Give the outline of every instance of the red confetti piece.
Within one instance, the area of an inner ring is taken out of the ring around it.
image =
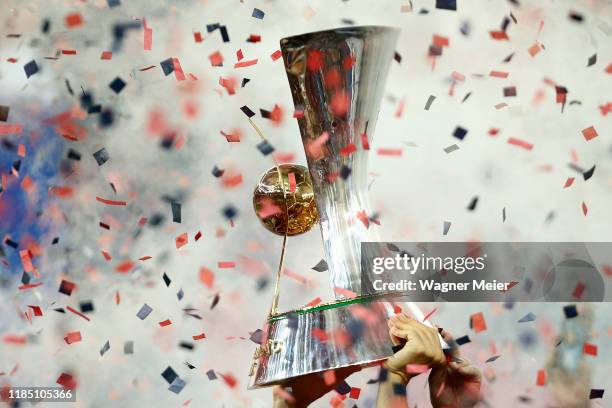
[[[605,70],[606,73],[608,74],[612,74],[612,62],[608,64]]]
[[[312,329],[311,333],[313,337],[318,339],[321,341],[327,341],[328,337],[327,333],[322,329],[316,327]]]
[[[272,53],[270,57],[271,57],[272,61],[275,61],[279,59],[282,55],[281,51],[279,50],[278,50],[273,53]]]
[[[321,51],[317,50],[312,50],[308,52],[307,59],[307,66],[308,70],[313,71],[319,70],[322,66],[323,62],[323,54]]]
[[[82,338],[80,331],[76,331],[74,332],[69,332],[64,338],[65,342],[68,344],[79,342],[83,339]]]
[[[171,325],[172,323],[170,319],[167,319],[158,323],[160,327],[165,327]]]
[[[104,204],[118,206],[125,206],[128,204],[124,201],[120,201],[107,199],[101,198],[103,197],[96,196],[96,200]]]
[[[25,284],[18,287],[19,290],[25,290],[35,288],[40,286],[44,283],[40,282],[39,283],[29,284]]]
[[[202,235],[201,231],[198,231],[195,236],[194,239],[196,241],[198,241],[202,236]]]
[[[342,91],[335,92],[332,98],[330,106],[332,112],[335,116],[339,117],[343,117],[347,114],[348,106],[349,108],[350,97],[346,91],[342,90]]]
[[[538,370],[537,374],[536,385],[539,386],[544,386],[546,383],[547,376],[545,370]]]
[[[204,267],[201,267],[199,273],[199,277],[202,282],[207,288],[212,289],[212,288],[214,281],[214,273],[210,270]]]
[[[175,242],[176,248],[178,249],[182,247],[188,243],[188,237],[187,233],[184,233],[176,237]]]
[[[589,141],[594,138],[598,136],[596,129],[592,126],[589,127],[582,130],[582,133],[586,141]]]
[[[453,79],[461,82],[465,80],[465,75],[457,71],[453,71],[452,76]]]
[[[72,196],[74,191],[72,187],[66,186],[55,186],[50,189],[50,191],[56,196],[62,198],[68,198]]]
[[[220,374],[220,375],[224,381],[230,388],[234,388],[236,386],[237,382],[236,378],[230,374],[225,374],[227,375]]]
[[[112,260],[112,258],[110,254],[106,251],[102,250],[101,252],[106,261],[108,261]]]
[[[203,41],[203,38],[201,33],[199,32],[195,32],[193,33],[194,37],[194,41],[197,43],[199,43]]]
[[[405,106],[405,98],[402,98],[395,113],[395,117],[399,118],[402,116]]]
[[[235,262],[231,261],[219,261],[218,263],[218,267],[223,269],[230,268],[235,268]]]
[[[566,188],[570,187],[573,183],[575,179],[574,177],[569,177],[566,181],[564,187],[565,188]]]
[[[141,217],[138,222],[138,223],[140,226],[144,226],[146,223],[148,219],[145,217]]]
[[[492,77],[502,78],[506,78],[510,75],[509,74],[508,72],[498,71],[492,70],[489,75]]]
[[[356,61],[356,59],[355,55],[351,55],[346,57],[343,62],[343,68],[346,70],[350,70],[354,65]]]
[[[112,52],[110,51],[103,51],[100,57],[101,60],[111,60],[112,58]]]
[[[174,70],[175,78],[179,81],[184,81],[185,79],[185,75],[178,58],[174,57],[175,58],[172,58]]]
[[[308,283],[308,279],[301,275],[297,273],[287,269],[283,269],[283,274],[293,279],[302,284],[306,284]]]
[[[369,218],[366,213],[365,210],[362,210],[356,214],[357,217],[363,224],[366,228],[367,230],[369,227]]]
[[[535,57],[541,50],[541,47],[539,43],[537,42],[530,47],[529,47],[528,51],[531,57]]]
[[[206,337],[205,333],[200,333],[202,334],[194,335],[192,337],[194,341],[201,340],[205,339]]]
[[[6,334],[3,338],[4,343],[21,345],[26,344],[27,340],[27,338],[24,334],[24,336],[20,336],[11,334]]]
[[[434,308],[433,310],[426,315],[424,317],[422,321],[424,322],[428,320],[437,310],[437,308]]]
[[[251,34],[248,39],[249,42],[256,43],[261,41],[261,36],[259,35]]]
[[[598,352],[598,346],[590,343],[584,343],[583,348],[584,354],[590,355],[593,356],[597,356]]]
[[[210,54],[208,58],[209,58],[210,61],[212,66],[219,67],[217,66],[222,66],[224,60],[223,55],[218,51],[213,52],[215,53]]]
[[[603,271],[606,276],[612,276],[612,266],[610,265],[603,265],[602,268]]]
[[[441,36],[434,34],[432,40],[433,45],[434,45],[437,47],[442,47],[449,46],[449,39],[446,37]]]
[[[18,146],[18,150],[17,154],[21,157],[25,157],[26,155],[26,146],[23,144],[19,144]]]
[[[115,271],[121,273],[127,273],[133,268],[134,264],[134,262],[129,260],[122,262],[116,266]]]
[[[585,202],[582,202],[582,211],[584,216],[586,216],[588,212],[588,208]]]
[[[30,272],[34,269],[29,251],[27,250],[20,250],[19,253],[21,261],[23,268],[26,272]]]
[[[309,156],[315,159],[321,158],[325,156],[325,150],[324,146],[329,138],[329,134],[327,132],[323,132],[322,134],[313,141],[309,141],[307,144],[306,151]]]
[[[524,149],[530,151],[533,149],[533,144],[532,144],[520,139],[512,137],[508,139],[508,144],[523,148]]]
[[[156,68],[156,66],[155,65],[151,65],[149,66],[144,68],[138,69],[142,72]]]
[[[28,305],[28,307],[32,309],[34,316],[41,316],[43,315],[42,310],[39,306],[33,305]]]
[[[71,312],[79,316],[88,321],[90,321],[90,318],[89,318],[83,314],[73,308],[69,306],[65,307]]]
[[[220,131],[221,134],[226,138],[227,142],[232,143],[236,143],[240,142],[240,133],[237,131],[233,131],[233,133],[225,133],[224,131]]]
[[[322,302],[320,297],[317,297],[310,302],[305,305],[305,307],[312,307],[317,305]]]
[[[153,258],[150,256],[142,256],[144,257],[140,257],[139,260],[141,261],[145,261]]]
[[[252,66],[258,63],[258,59],[254,59],[252,60],[247,60],[239,62],[234,64],[234,68],[242,68]]]
[[[369,145],[367,133],[365,133],[365,132],[361,134],[361,139],[362,147],[364,150],[368,150],[370,149],[370,145]]]
[[[346,157],[349,156],[357,151],[355,144],[351,143],[347,145],[340,150],[340,154],[342,157]]]
[[[115,301],[116,305],[119,305],[120,304],[120,300],[121,300],[119,291],[116,291],[115,296]]]
[[[473,314],[470,318],[472,329],[477,333],[487,330],[487,326],[482,312],[481,312]]]
[[[63,55],[76,55],[77,53],[77,51],[76,50],[72,50],[62,49],[62,51],[61,51]]]
[[[357,387],[352,387],[350,392],[349,393],[349,398],[357,400],[360,397],[361,389]]]
[[[350,299],[354,298],[358,295],[356,293],[347,289],[339,287],[334,287],[334,291],[335,293],[340,294]]]
[[[295,193],[297,185],[296,180],[295,173],[291,172],[289,173],[288,174],[288,178],[290,190],[290,193]]]
[[[377,150],[377,154],[381,156],[399,157],[402,156],[403,150],[400,148],[380,148]]]
[[[78,13],[71,13],[73,14],[68,14],[65,18],[65,24],[67,28],[74,28],[82,25],[83,21],[82,16]]]
[[[0,123],[0,135],[2,135],[21,134],[23,130],[23,126],[20,124],[12,124]]]
[[[572,296],[577,299],[581,299],[582,296],[586,287],[583,282],[578,282],[575,287],[573,293],[572,291]]]
[[[153,30],[149,27],[147,26],[146,19],[143,18],[143,23],[144,27],[143,34],[143,47],[145,51],[150,51],[152,48]]]
[[[76,381],[72,375],[66,373],[62,373],[58,378],[56,381],[56,383],[65,387],[66,388],[71,389],[75,389],[77,385]]]
[[[234,78],[224,78],[220,77],[219,84],[221,86],[226,89],[229,95],[231,95],[235,94],[235,90],[238,83],[236,79]]]
[[[506,32],[504,31],[490,31],[490,35],[492,39],[497,40],[509,40],[509,38]]]
[[[273,109],[270,113],[270,120],[272,120],[275,124],[279,124],[282,121],[283,113],[282,109],[277,105],[275,104]]]

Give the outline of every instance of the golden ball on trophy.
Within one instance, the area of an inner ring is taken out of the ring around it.
[[[312,182],[307,167],[293,164],[282,164],[267,170],[254,190],[253,203],[256,214],[266,229],[278,235],[294,236],[308,231],[318,221],[318,213],[316,205]]]

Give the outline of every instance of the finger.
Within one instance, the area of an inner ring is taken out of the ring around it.
[[[448,332],[444,330],[440,333],[440,334],[445,342],[447,343],[450,348],[445,352],[450,355],[453,360],[460,360],[461,358],[459,348],[452,335]]]
[[[398,346],[398,345],[402,344],[402,339],[394,335],[394,333],[393,333],[395,329],[394,328],[390,328],[389,331],[389,335],[394,346]]]
[[[471,381],[480,381],[481,377],[480,370],[469,363],[469,361],[465,361],[461,363],[456,363],[454,362],[449,364],[449,366],[465,379]]]

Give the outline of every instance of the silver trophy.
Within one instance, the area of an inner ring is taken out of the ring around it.
[[[255,208],[266,228],[285,237],[308,230],[318,216],[324,245],[325,257],[336,301],[282,313],[277,313],[279,267],[273,304],[261,344],[256,350],[250,372],[250,388],[282,383],[293,377],[354,365],[369,365],[388,358],[393,353],[386,320],[394,313],[393,305],[379,296],[361,295],[361,243],[376,241],[375,228],[368,228],[367,156],[375,127],[389,66],[392,60],[399,29],[385,27],[365,26],[333,29],[284,38],[280,43],[291,91],[298,116],[298,122],[308,162],[308,170],[296,165],[280,165],[266,173],[256,188],[254,202]],[[423,317],[413,304],[403,303],[417,318]],[[262,209],[271,207],[276,203],[280,209],[261,215]]]

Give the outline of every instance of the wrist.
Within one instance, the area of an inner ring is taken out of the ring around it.
[[[400,383],[406,386],[412,377],[413,376],[409,374],[404,370],[399,369],[389,366],[386,361],[382,366],[387,372],[387,378],[389,382],[396,383]]]

